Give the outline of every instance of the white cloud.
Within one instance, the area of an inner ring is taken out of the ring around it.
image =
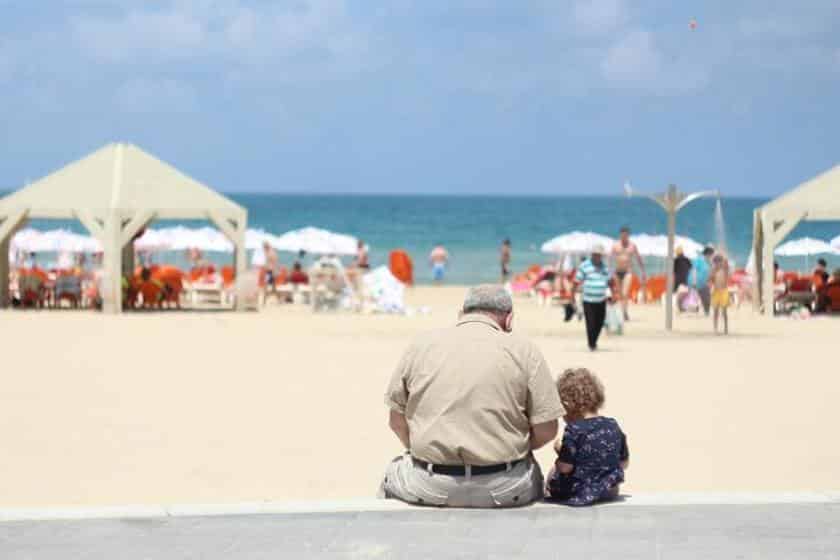
[[[73,19],[72,24],[73,35],[82,48],[99,60],[116,62],[141,56],[153,56],[157,58],[181,58],[196,54],[205,44],[207,38],[205,30],[201,22],[188,13],[176,10],[168,11],[131,11],[118,18],[80,16]]]
[[[140,78],[128,81],[119,87],[115,94],[115,102],[119,110],[131,113],[181,113],[193,110],[196,106],[196,96],[192,89],[187,85],[171,79],[156,80]]]
[[[608,81],[628,85],[644,85],[656,80],[660,73],[662,65],[662,56],[655,46],[650,32],[636,30],[625,35],[609,48],[601,64],[601,70],[603,75]]]
[[[627,12],[624,0],[577,0],[573,7],[573,19],[578,32],[588,35],[601,35],[613,32],[624,24],[627,18]]]
[[[627,33],[614,43],[606,52],[601,62],[600,68],[602,76],[611,86],[663,95],[672,95],[701,89],[709,83],[708,61],[697,60],[688,52],[684,59],[677,48],[671,48],[672,54],[666,57],[655,41],[653,33],[643,30],[635,30]]]

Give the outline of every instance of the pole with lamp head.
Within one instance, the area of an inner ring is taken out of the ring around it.
[[[690,193],[685,193],[679,190],[676,185],[670,184],[665,192],[652,194],[638,192],[633,189],[629,183],[625,183],[624,188],[625,195],[629,198],[635,196],[640,196],[650,199],[663,208],[667,217],[667,236],[666,283],[665,305],[666,313],[665,328],[670,332],[673,328],[673,307],[675,242],[676,232],[676,221],[677,213],[689,203],[699,198],[712,196],[720,198],[720,193],[716,190],[701,191]]]

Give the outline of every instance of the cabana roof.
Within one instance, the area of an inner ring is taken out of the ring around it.
[[[801,184],[795,188],[759,208],[758,211],[775,219],[792,219],[810,221],[827,221],[840,220],[840,164],[831,169]]]
[[[121,312],[122,278],[133,273],[132,239],[152,221],[160,219],[204,219],[212,221],[234,244],[236,274],[240,279],[245,270],[245,233],[247,225],[246,209],[131,144],[110,144],[0,200],[0,253],[8,252],[10,237],[30,219],[78,219],[102,243],[104,256],[103,310]],[[9,303],[8,260],[4,254],[0,261],[0,308]],[[237,301],[238,309],[245,309],[240,297]]]
[[[133,145],[112,143],[0,200],[0,216],[9,216],[21,211],[26,212],[28,218],[69,219],[77,217],[77,210],[85,210],[101,221],[111,210],[118,210],[120,214],[133,214],[138,211],[153,211],[158,219],[207,219],[210,211],[232,219],[244,219],[246,212],[244,208],[199,182]]]
[[[799,185],[795,188],[755,210],[753,247],[756,279],[754,283],[754,301],[756,306],[763,304],[765,313],[772,314],[774,299],[774,250],[801,221],[840,221],[840,164],[831,169]]]

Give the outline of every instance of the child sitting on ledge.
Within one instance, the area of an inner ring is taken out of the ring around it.
[[[619,486],[624,480],[624,471],[628,468],[629,454],[625,436],[616,420],[597,415],[605,400],[603,386],[596,376],[584,368],[566,370],[557,380],[557,387],[561,401],[567,412],[564,418],[566,425],[562,439],[555,442],[555,449],[558,455],[555,465],[547,478],[546,491],[552,499],[564,501],[569,505],[582,506],[617,497],[619,492]]]

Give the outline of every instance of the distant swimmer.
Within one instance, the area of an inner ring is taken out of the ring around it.
[[[511,247],[511,242],[509,238],[506,238],[502,243],[500,251],[501,281],[502,284],[506,283],[510,275]]]
[[[429,259],[432,267],[433,277],[435,283],[441,283],[444,277],[445,271],[449,258],[449,254],[443,246],[439,244],[434,247],[429,255]]]
[[[625,321],[629,320],[628,303],[632,284],[633,270],[633,262],[634,256],[639,267],[641,282],[644,286],[646,282],[646,273],[643,260],[635,243],[630,240],[630,228],[626,226],[621,228],[619,240],[614,244],[610,256],[610,265],[615,271],[615,275],[620,293],[621,304]]]

